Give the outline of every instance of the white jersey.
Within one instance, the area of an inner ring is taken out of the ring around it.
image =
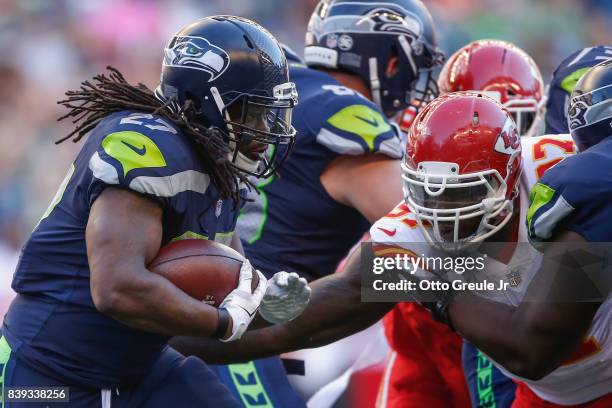
[[[608,298],[600,307],[595,316],[583,344],[568,361],[540,380],[532,381],[516,377],[497,365],[508,377],[517,378],[526,383],[536,395],[545,400],[562,405],[571,405],[583,403],[609,393],[612,389],[612,299]],[[523,170],[520,181],[520,213],[519,242],[529,242],[525,222],[528,206],[529,191],[546,170],[576,151],[570,135],[545,135],[521,139]],[[534,273],[538,270],[542,256],[534,249],[526,246],[519,246],[507,265],[491,259],[487,259],[485,268],[487,276],[494,281],[505,278],[514,283],[505,291],[475,292],[479,295],[507,304],[518,305]],[[415,217],[404,203],[400,203],[386,216],[376,222],[369,230],[374,243],[392,243],[419,255],[432,256],[437,252],[432,248],[426,253],[408,248],[411,243],[426,243],[425,237],[419,228]],[[453,279],[458,279],[455,273]]]

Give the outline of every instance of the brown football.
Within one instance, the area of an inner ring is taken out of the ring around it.
[[[192,297],[217,307],[230,292],[237,287],[240,271],[244,258],[241,254],[228,246],[207,240],[197,239],[189,239],[174,242],[162,247],[156,257],[149,266],[149,270],[163,276],[169,280],[176,286]],[[255,272],[252,284],[252,291],[256,288],[259,280],[258,276]]]

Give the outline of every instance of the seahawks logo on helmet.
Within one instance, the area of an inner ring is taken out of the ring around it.
[[[422,30],[421,21],[410,13],[403,15],[393,10],[386,8],[378,8],[369,12],[369,18],[374,22],[373,31],[380,32],[385,32],[409,35],[412,37],[420,37]]]
[[[574,103],[569,103],[571,104],[569,112],[569,128],[572,130],[582,127],[588,124],[586,119],[586,115],[589,109],[589,107],[585,102],[581,101],[574,101]]]
[[[220,77],[230,64],[230,58],[226,51],[212,44],[206,39],[201,37],[187,36],[175,36],[165,50],[163,65],[173,67],[194,69],[206,72],[210,74],[209,83]]]

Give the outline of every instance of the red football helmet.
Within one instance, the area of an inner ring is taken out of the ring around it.
[[[456,92],[439,97],[426,106],[418,115],[408,135],[405,158],[402,167],[405,201],[415,216],[428,241],[445,249],[465,249],[469,244],[482,241],[501,229],[511,218],[513,210],[513,200],[518,194],[518,185],[521,168],[521,145],[515,122],[500,104],[479,92]]]
[[[479,40],[466,45],[451,56],[441,71],[438,82],[440,94],[459,91],[482,91],[488,96],[501,103],[512,115],[517,125],[520,136],[535,136],[541,126],[545,102],[544,89],[541,73],[532,58],[521,49],[510,43],[498,40]]]

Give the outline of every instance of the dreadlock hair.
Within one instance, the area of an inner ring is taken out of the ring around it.
[[[125,110],[136,110],[161,116],[175,124],[185,134],[193,140],[206,170],[223,198],[232,198],[235,206],[239,206],[240,198],[239,190],[241,182],[250,188],[254,186],[248,178],[235,168],[229,158],[229,147],[221,130],[215,127],[204,128],[188,119],[194,111],[193,101],[189,100],[176,112],[169,108],[174,98],[162,103],[146,85],[139,83],[135,86],[128,83],[117,69],[107,66],[110,75],[98,74],[90,81],[83,81],[79,90],[65,92],[67,98],[57,103],[70,110],[67,114],[57,119],[59,121],[72,117],[72,123],[76,125],[73,131],[54,143],[59,144],[70,138],[76,143],[99,124],[101,120],[110,114]]]

